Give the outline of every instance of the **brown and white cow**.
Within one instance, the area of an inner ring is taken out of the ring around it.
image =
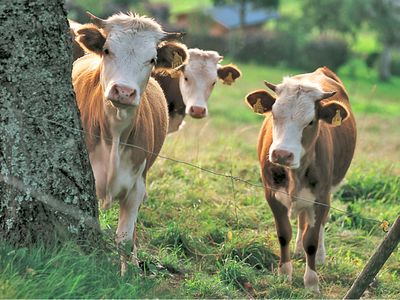
[[[323,263],[325,258],[324,235],[324,227],[329,211],[331,191],[344,177],[350,165],[354,153],[356,138],[356,128],[347,93],[340,79],[329,68],[323,67],[311,73],[284,78],[283,82],[277,85],[266,82],[267,86],[275,92],[276,97],[265,90],[257,90],[247,95],[246,102],[256,113],[266,115],[259,135],[258,146],[258,154],[266,198],[273,213],[280,246],[279,272],[288,276],[290,281],[292,276],[292,266],[289,249],[292,232],[289,218],[298,218],[298,231],[295,252],[303,248],[306,254],[306,268],[304,276],[305,287],[318,292],[318,276],[316,272],[316,259]]]
[[[188,49],[189,55],[188,62],[181,67],[179,72],[172,73],[155,72],[153,75],[163,89],[168,103],[169,117],[170,120],[168,133],[177,131],[183,124],[183,119],[187,113],[194,118],[205,118],[208,114],[207,102],[218,78],[225,84],[231,85],[235,80],[241,76],[240,70],[232,64],[224,66],[219,64],[223,58],[218,52],[196,49]]]
[[[168,115],[165,97],[162,90],[156,81],[149,76],[155,67],[167,69],[171,67],[174,55],[179,54],[185,62],[187,56],[185,47],[176,43],[160,41],[167,35],[156,22],[149,18],[132,14],[116,14],[105,20],[92,16],[93,24],[85,24],[76,31],[76,40],[88,54],[76,60],[73,66],[73,83],[83,127],[86,132],[86,142],[95,179],[97,196],[101,201],[103,208],[109,208],[114,200],[119,200],[120,210],[116,239],[116,243],[125,243],[132,240],[139,208],[146,195],[146,174],[154,162],[163,144],[168,128]],[[136,263],[136,247],[133,241],[133,259]],[[122,275],[126,270],[126,263],[124,260],[121,267]],[[142,148],[131,147],[125,144],[131,144]]]

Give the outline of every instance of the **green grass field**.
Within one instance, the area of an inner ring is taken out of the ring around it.
[[[322,295],[316,296],[303,289],[304,258],[294,258],[294,279],[292,285],[276,274],[279,250],[272,215],[264,198],[262,189],[209,174],[188,166],[159,158],[148,178],[149,198],[141,208],[138,225],[138,241],[141,269],[131,266],[127,277],[119,278],[119,258],[115,251],[95,250],[88,255],[68,241],[61,248],[14,249],[5,245],[0,245],[0,298],[251,298],[315,298],[341,298],[385,234],[379,228],[379,224],[365,218],[393,221],[400,211],[400,138],[400,78],[395,78],[389,83],[378,83],[373,74],[358,80],[343,76],[356,116],[359,133],[356,153],[352,166],[342,187],[334,196],[332,206],[353,213],[350,217],[333,209],[326,230],[327,263],[318,268],[320,278]],[[244,75],[233,87],[217,85],[209,103],[210,117],[204,120],[187,119],[187,124],[181,131],[168,137],[162,155],[186,161],[225,174],[231,174],[259,184],[259,173],[255,147],[262,117],[252,113],[244,103],[244,96],[254,89],[263,88],[263,79],[276,83],[285,75],[294,75],[298,71],[243,64],[238,64]],[[379,274],[376,286],[368,291],[368,298],[400,298],[400,254],[398,249],[391,257]],[[118,204],[110,210],[101,214],[101,223],[106,233],[114,233],[117,222]]]

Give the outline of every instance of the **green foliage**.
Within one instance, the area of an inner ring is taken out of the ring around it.
[[[254,270],[248,265],[246,263],[229,258],[227,258],[221,263],[217,263],[217,267],[219,270],[219,276],[223,282],[227,284],[231,284],[238,287],[242,289],[246,289],[246,286],[254,280]]]
[[[303,47],[300,61],[299,66],[307,70],[312,70],[324,65],[330,68],[335,71],[342,65],[346,62],[349,56],[349,51],[347,43],[344,39],[337,36],[327,35],[322,35],[307,42]]]
[[[350,33],[354,34],[361,25],[364,20],[365,14],[365,3],[368,1],[360,0],[354,0],[350,1],[344,0],[302,0],[303,20],[308,30],[317,29],[321,32],[324,32],[328,30],[334,30],[340,32]]]
[[[249,34],[239,40],[240,42],[233,51],[234,58],[243,62],[255,62],[275,66],[273,65],[286,64],[293,64],[297,56],[296,49],[297,46],[295,38],[287,32],[262,32],[255,34]]]
[[[391,71],[393,75],[395,75],[400,76],[400,53],[396,53],[393,55],[392,62]]]

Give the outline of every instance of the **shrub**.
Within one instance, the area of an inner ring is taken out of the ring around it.
[[[335,36],[326,35],[322,35],[305,43],[301,51],[301,56],[297,63],[299,63],[298,67],[300,67],[308,70],[312,70],[318,67],[323,66],[327,66],[333,70],[336,70],[348,60],[350,52],[347,42],[343,39],[339,37]]]
[[[395,75],[400,76],[400,53],[398,52],[396,53],[394,53],[392,58],[391,71],[392,75]]]
[[[237,59],[244,62],[253,62],[264,63],[269,65],[286,64],[290,64],[295,56],[296,44],[295,38],[288,33],[284,32],[261,32],[247,35],[240,42],[236,43],[236,49],[231,49],[234,51],[233,56]]]

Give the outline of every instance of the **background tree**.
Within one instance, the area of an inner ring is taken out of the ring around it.
[[[346,34],[350,33],[354,40],[361,31],[366,28],[371,31],[376,33],[382,45],[378,66],[379,76],[381,80],[388,80],[391,76],[390,72],[391,60],[391,50],[395,47],[400,45],[400,14],[400,3],[396,0],[354,0],[350,1],[344,0],[303,0],[303,15],[304,25],[309,31],[314,29],[322,32],[329,30],[334,30]]]
[[[2,36],[0,43],[0,207],[0,237],[15,245],[28,245],[38,242],[51,243],[71,238],[90,240],[98,236],[99,231],[97,202],[95,197],[94,180],[80,128],[80,123],[71,82],[71,68],[72,62],[70,40],[66,15],[62,0],[1,0],[0,5],[0,29]],[[68,130],[66,126],[75,130]],[[57,123],[47,121],[52,120]]]

